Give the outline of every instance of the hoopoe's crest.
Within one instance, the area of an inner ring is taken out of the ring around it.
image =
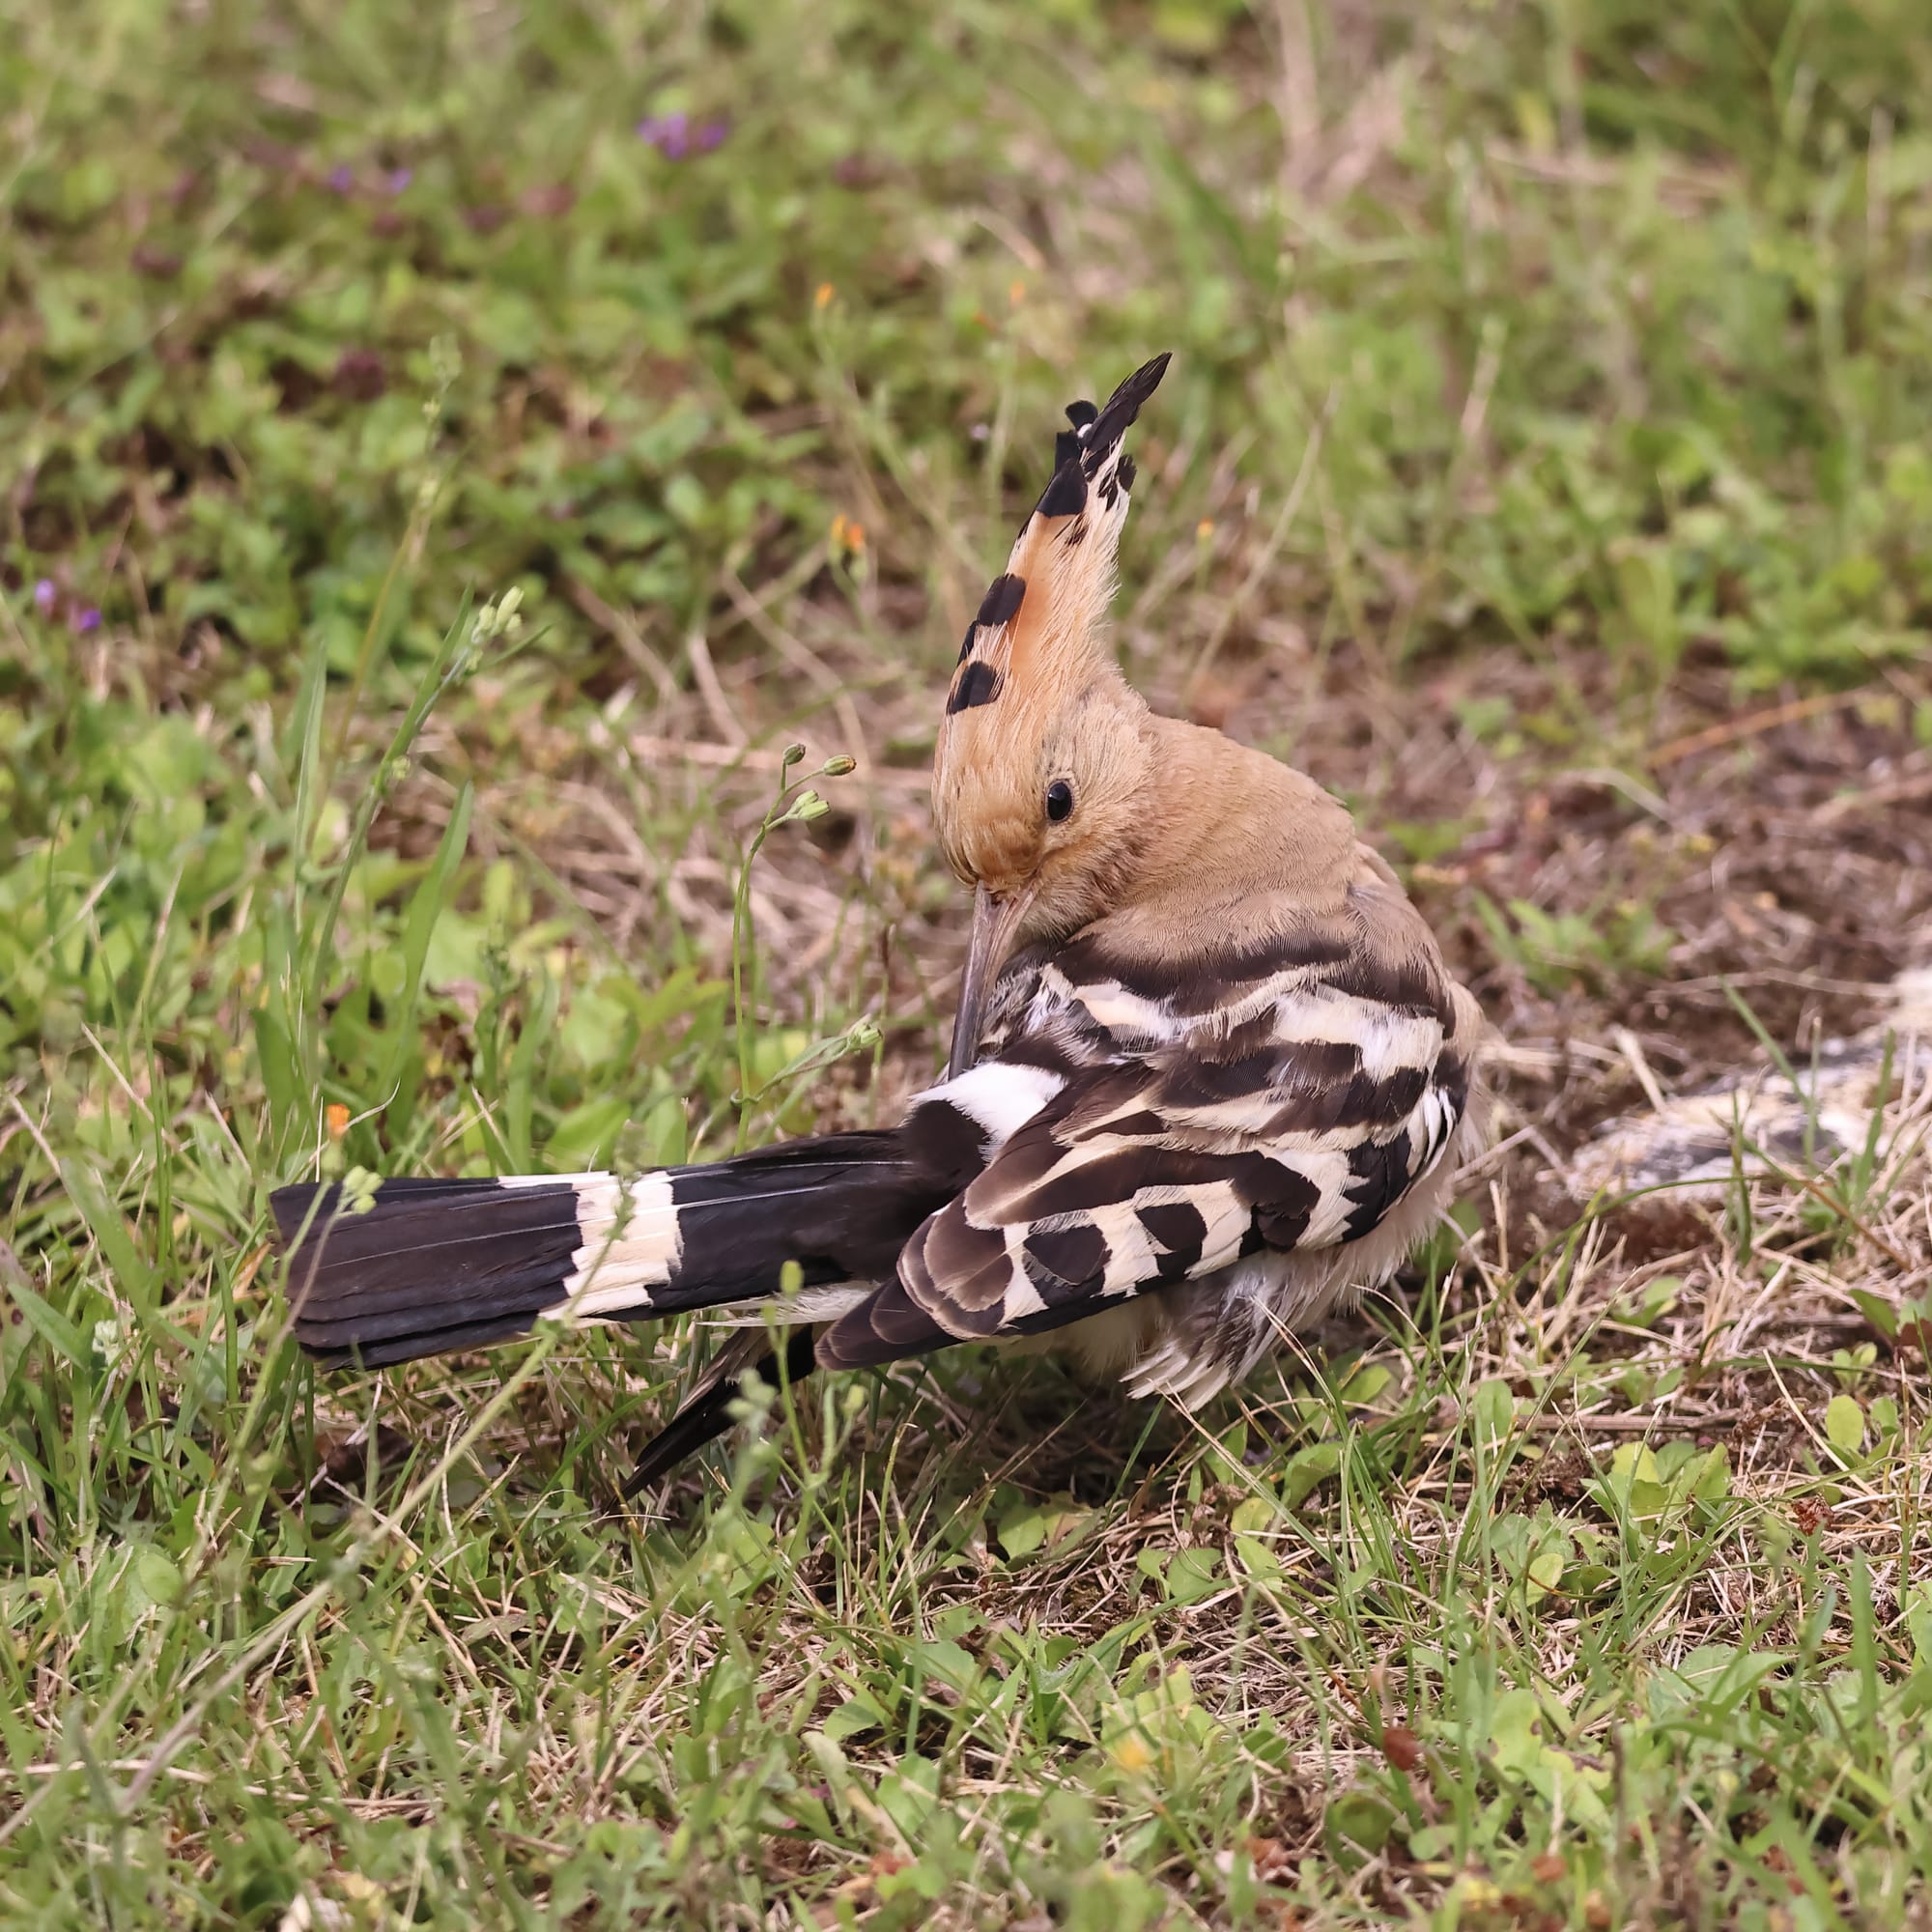
[[[1109,811],[1139,778],[1138,733],[1130,727],[1140,706],[1112,659],[1102,630],[1114,589],[1114,568],[1136,471],[1122,439],[1165,373],[1170,357],[1163,353],[1124,380],[1102,408],[1077,402],[1066,411],[1072,428],[1057,438],[1054,474],[1017,535],[1006,569],[992,583],[966,633],[949,691],[935,753],[933,794],[936,835],[951,867],[965,881],[1009,892],[1068,854],[1120,832]]]

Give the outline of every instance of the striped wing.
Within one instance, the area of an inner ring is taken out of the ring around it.
[[[1153,1289],[1208,1275],[1252,1252],[1332,1249],[1369,1235],[1440,1161],[1467,1109],[1469,1078],[1451,992],[1439,968],[1420,952],[1383,960],[1331,934],[1303,934],[1181,980],[1161,971],[1136,975],[1083,942],[1032,968],[1030,983],[1010,990],[1007,1034],[973,1076],[990,1084],[1006,1076],[1044,1094],[960,1194],[928,1217],[902,1252],[895,1278],[826,1334],[820,1359],[857,1365],[962,1340],[1040,1332]]]

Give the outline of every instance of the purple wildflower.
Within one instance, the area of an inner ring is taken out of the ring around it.
[[[386,178],[385,186],[388,193],[392,195],[401,195],[410,185],[413,177],[413,170],[408,167],[400,167],[391,171]]]
[[[694,145],[698,153],[711,153],[721,146],[729,135],[731,124],[728,119],[720,119],[701,124],[696,131]]]
[[[346,195],[353,189],[355,179],[353,169],[346,163],[335,166],[326,178],[327,186],[336,193]]]
[[[688,114],[676,112],[663,116],[647,116],[638,122],[636,131],[642,140],[655,147],[668,158],[675,160],[684,158],[690,149],[691,138]]]
[[[73,627],[76,632],[82,634],[90,633],[99,627],[101,620],[101,613],[98,608],[90,606],[77,611],[73,618]]]
[[[39,611],[44,613],[51,611],[56,600],[57,591],[54,582],[50,580],[43,578],[34,584],[32,595],[34,603]]]

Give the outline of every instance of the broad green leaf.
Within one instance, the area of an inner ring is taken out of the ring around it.
[[[297,1055],[287,1031],[278,1015],[266,1007],[257,1007],[252,1014],[261,1077],[278,1126],[301,1121],[309,1111],[305,1103]]]
[[[1277,1577],[1283,1573],[1280,1557],[1272,1545],[1254,1535],[1241,1533],[1234,1538],[1236,1558],[1244,1572],[1252,1577],[1262,1581]]]
[[[969,1690],[982,1673],[979,1662],[964,1647],[952,1640],[943,1638],[914,1643],[909,1653],[910,1660],[927,1677],[961,1691]]]
[[[1041,1547],[1045,1539],[1045,1520],[1042,1511],[1036,1505],[1026,1505],[1012,1512],[1001,1520],[997,1533],[1002,1548],[1009,1558],[1019,1558],[1030,1554]]]
[[[1525,1575],[1527,1599],[1532,1603],[1540,1601],[1557,1588],[1563,1574],[1566,1551],[1553,1546],[1541,1550],[1530,1559]]]
[[[1679,1661],[1675,1668],[1660,1671],[1649,1686],[1649,1703],[1654,1716],[1662,1717],[1686,1706],[1693,1706],[1701,1714],[1737,1707],[1767,1679],[1790,1662],[1789,1653],[1776,1650],[1747,1650],[1728,1644],[1715,1643],[1695,1646]]]
[[[1248,1431],[1245,1422],[1235,1424],[1221,1438],[1208,1460],[1216,1481],[1231,1485],[1241,1485],[1245,1474],[1243,1461],[1247,1445]]]
[[[1168,1601],[1182,1605],[1202,1601],[1222,1587],[1226,1580],[1219,1552],[1211,1549],[1189,1548],[1175,1551],[1166,1571],[1165,1582]]]
[[[1889,1299],[1864,1290],[1853,1288],[1850,1292],[1854,1301],[1870,1324],[1889,1340],[1897,1334],[1899,1322],[1899,1311]]]
[[[67,1159],[61,1163],[62,1180],[85,1218],[122,1293],[141,1311],[152,1308],[154,1281],[152,1270],[133,1243],[118,1206],[111,1200],[98,1174],[86,1163]]]
[[[1094,1513],[1062,1501],[1043,1504],[1024,1504],[1001,1517],[997,1531],[999,1543],[1010,1560],[1026,1556],[1042,1548],[1053,1549],[1076,1540],[1094,1525]]]
[[[1601,1563],[1587,1562],[1575,1565],[1562,1574],[1561,1586],[1563,1593],[1569,1598],[1585,1598],[1599,1594],[1617,1580],[1618,1572]]]
[[[1863,1409],[1854,1398],[1842,1394],[1833,1398],[1826,1410],[1825,1433],[1833,1447],[1843,1456],[1857,1455],[1863,1443],[1865,1432],[1865,1417]]]
[[[1490,1526],[1491,1548],[1497,1561],[1511,1577],[1520,1575],[1526,1566],[1532,1546],[1532,1525],[1529,1519],[1519,1513],[1508,1513],[1496,1518]]]
[[[827,1716],[821,1728],[823,1736],[837,1743],[871,1730],[883,1728],[886,1720],[884,1711],[868,1694],[861,1692],[838,1706]]]
[[[1338,1474],[1342,1448],[1338,1442],[1328,1441],[1309,1445],[1296,1452],[1288,1464],[1282,1481],[1282,1503],[1285,1510],[1296,1510],[1319,1486]]]
[[[937,1796],[927,1780],[937,1772],[929,1760],[907,1756],[881,1778],[876,1790],[878,1804],[909,1843],[918,1844],[937,1806]]]
[[[182,1573],[165,1552],[154,1545],[144,1544],[137,1548],[128,1566],[127,1581],[130,1609],[137,1612],[152,1606],[171,1607],[180,1601],[183,1585]]]
[[[84,1370],[91,1367],[91,1351],[80,1331],[68,1317],[47,1301],[22,1278],[9,1282],[6,1290],[15,1300],[30,1326],[73,1367]]]
[[[1350,1406],[1366,1406],[1373,1403],[1394,1380],[1393,1373],[1386,1366],[1372,1364],[1359,1369],[1350,1378],[1341,1392],[1341,1401]]]
[[[1632,1485],[1637,1481],[1658,1486],[1664,1478],[1656,1454],[1648,1445],[1626,1443],[1618,1447],[1613,1454],[1610,1468],[1611,1482],[1627,1495]]]
[[[1722,1501],[1729,1493],[1731,1474],[1727,1451],[1722,1444],[1711,1448],[1691,1471],[1688,1493],[1702,1501],[1711,1502]]]
[[[1386,1845],[1394,1826],[1396,1814],[1386,1801],[1367,1791],[1355,1790],[1346,1793],[1328,1805],[1323,1820],[1324,1834],[1373,1853],[1378,1852]]]
[[[1489,1446],[1498,1444],[1508,1433],[1516,1411],[1515,1398],[1506,1381],[1491,1378],[1480,1383],[1471,1401],[1470,1411],[1474,1435],[1477,1442]]]
[[[628,1107],[622,1094],[612,1094],[591,1099],[566,1113],[557,1122],[547,1148],[547,1155],[553,1171],[565,1172],[603,1165],[627,1117]]]
[[[1627,1500],[1631,1516],[1640,1520],[1654,1520],[1663,1515],[1672,1502],[1672,1491],[1663,1484],[1638,1478],[1630,1484]]]
[[[1521,1771],[1540,1759],[1545,1749],[1542,1713],[1534,1691],[1519,1687],[1500,1695],[1492,1709],[1489,1725],[1491,1744],[1498,1764],[1505,1768]]]

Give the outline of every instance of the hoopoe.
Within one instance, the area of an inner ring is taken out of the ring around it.
[[[1447,1203],[1459,1165],[1484,1141],[1479,1012],[1384,860],[1357,838],[1349,811],[1309,778],[1214,730],[1153,713],[1123,678],[1101,635],[1135,469],[1122,439],[1168,366],[1161,355],[1125,381],[1103,407],[1071,405],[1052,477],[965,634],[936,746],[932,796],[940,850],[975,899],[947,1077],[914,1097],[896,1128],[810,1137],[716,1162],[650,1173],[388,1180],[351,1202],[333,1185],[289,1185],[273,1195],[298,1339],[323,1361],[382,1365],[525,1334],[538,1318],[644,1321],[698,1309],[745,1326],[711,1377],[643,1454],[633,1491],[724,1430],[743,1368],[780,1373],[764,1321],[790,1262],[803,1282],[781,1306],[785,1374],[875,1366],[965,1342],[1054,1337],[1134,1392],[1198,1407],[1339,1302],[1389,1278]]]

